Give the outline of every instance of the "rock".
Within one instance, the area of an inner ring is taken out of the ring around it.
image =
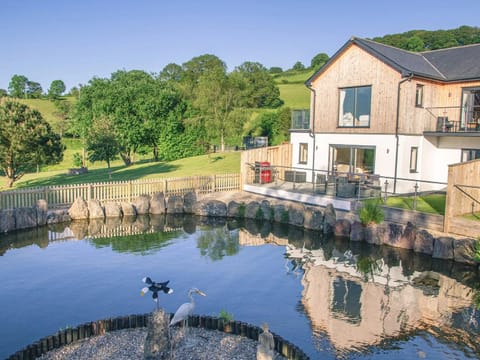
[[[329,234],[333,233],[336,220],[336,212],[332,204],[328,204],[325,208],[324,215],[324,219],[323,230],[324,234]]]
[[[149,210],[150,214],[164,214],[168,211],[167,210],[164,192],[157,192],[152,195],[150,199],[150,208]]]
[[[88,235],[89,237],[93,237],[99,234],[101,234],[102,230],[102,228],[104,225],[104,219],[98,218],[90,218],[88,224]]]
[[[432,255],[433,258],[446,259],[453,259],[454,255],[453,248],[453,243],[454,239],[450,237],[440,237],[436,239],[434,243],[434,247]]]
[[[278,223],[282,223],[287,224],[289,221],[289,213],[287,208],[282,204],[278,204],[273,206],[273,220]]]
[[[245,218],[252,219],[257,219],[259,215],[260,204],[256,201],[251,201],[246,205],[245,212]],[[263,219],[263,214],[262,217]]]
[[[1,233],[5,233],[10,231],[15,230],[16,226],[15,217],[15,210],[13,209],[2,209],[4,210],[0,210],[0,231]]]
[[[129,203],[124,202],[120,204],[122,211],[123,216],[126,217],[132,217],[137,215],[136,209],[135,209],[134,205]]]
[[[157,360],[170,359],[170,350],[171,348],[169,338],[169,316],[162,309],[158,309],[150,315],[148,320],[147,335],[144,345],[144,359],[149,360]]]
[[[221,201],[217,200],[202,200],[195,203],[192,210],[195,215],[204,216],[210,216],[225,217],[227,212],[226,204]]]
[[[416,234],[413,249],[415,252],[422,253],[429,255],[433,255],[434,241],[434,237],[428,231],[424,230],[417,231]]]
[[[88,204],[89,215],[89,219],[104,219],[105,217],[105,213],[103,208],[101,204],[98,200],[90,200],[86,203]]]
[[[35,208],[18,208],[14,210],[15,221],[15,225],[16,229],[25,229],[32,228],[37,226],[37,212]]]
[[[476,248],[478,240],[472,239],[457,239],[453,241],[454,262],[465,263],[471,265],[476,265],[475,256]]]
[[[407,222],[407,224],[403,231],[403,232],[399,240],[401,245],[400,247],[407,249],[413,249],[414,247],[417,232],[417,228],[413,223],[409,222]]]
[[[172,214],[182,214],[184,211],[184,205],[183,198],[180,196],[176,195],[172,195],[168,197],[167,208],[167,213]]]
[[[190,214],[193,212],[193,206],[196,202],[197,200],[197,196],[195,192],[191,191],[189,192],[188,192],[184,195],[183,200],[184,209],[183,209],[185,213]]]
[[[233,200],[228,203],[227,210],[227,215],[228,217],[237,218],[241,218],[245,216],[245,211],[246,207],[245,203],[239,203]]]
[[[122,216],[122,209],[120,205],[116,202],[113,201],[109,201],[104,204],[104,210],[106,219],[107,218],[121,218]]]
[[[88,232],[88,220],[86,219],[80,219],[75,221],[74,221],[69,224],[69,227],[75,239],[80,240],[84,239],[87,236]]]
[[[350,237],[350,241],[358,242],[359,241],[364,241],[365,239],[365,228],[362,223],[358,221],[354,221],[351,226]]]
[[[403,226],[398,224],[389,223],[385,225],[387,230],[384,234],[383,239],[383,244],[388,245],[394,247],[410,249],[414,248],[413,247],[413,238],[410,244],[406,241],[402,241]]]
[[[370,244],[379,245],[383,244],[383,240],[386,232],[386,228],[384,224],[370,224],[364,227],[365,242],[369,243]]]
[[[150,197],[147,195],[140,195],[134,200],[133,204],[134,208],[135,206],[136,214],[140,215],[147,214],[149,213],[150,203]]]
[[[71,221],[71,218],[69,214],[68,215],[68,210],[64,209],[52,209],[48,211],[46,220],[47,224],[54,224]]]
[[[345,219],[340,219],[335,222],[333,229],[333,232],[335,236],[348,237],[350,236],[351,228],[351,224],[349,220]]]
[[[293,204],[289,207],[288,215],[289,213],[289,224],[292,225],[301,227],[304,223],[304,217],[305,205]]]
[[[272,209],[268,200],[262,200],[260,204],[260,208],[261,212],[263,215],[263,219],[269,221],[273,218]]]
[[[38,200],[36,205],[35,207],[37,214],[36,213],[37,219],[37,225],[39,226],[43,226],[47,224],[47,219],[48,205],[46,200],[42,199]]]
[[[80,197],[76,198],[74,202],[68,211],[69,216],[74,220],[88,219],[89,215],[87,202],[83,199],[83,198]]]
[[[323,220],[324,222],[323,213],[319,208],[313,207],[305,207],[304,216],[304,220],[303,224],[304,228],[312,230],[321,230],[323,226]]]

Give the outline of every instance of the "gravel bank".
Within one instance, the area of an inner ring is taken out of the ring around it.
[[[180,328],[175,328],[172,335],[174,346],[172,359],[179,360],[249,360],[256,359],[256,350],[257,342],[247,338],[201,328],[189,328],[187,334]],[[93,337],[52,351],[38,358],[44,360],[88,360],[92,359],[99,360],[138,360],[143,359],[144,342],[147,335],[147,328],[143,329],[130,329],[106,333],[105,335]],[[277,354],[274,360],[282,360],[286,358]]]

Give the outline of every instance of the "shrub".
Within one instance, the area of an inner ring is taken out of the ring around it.
[[[234,320],[233,319],[233,314],[228,312],[224,310],[221,310],[218,317],[226,322]]]
[[[378,200],[376,201],[369,201],[365,202],[363,207],[360,209],[359,216],[361,223],[365,226],[372,224],[380,224],[384,219],[384,214],[381,208]]]

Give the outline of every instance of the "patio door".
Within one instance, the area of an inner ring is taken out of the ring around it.
[[[375,169],[375,147],[342,145],[330,145],[330,158],[329,171],[332,173],[354,173],[373,174]]]
[[[480,88],[470,88],[468,89],[463,89],[462,110],[461,118],[461,122],[460,126],[464,129],[472,128],[476,129],[480,121]]]

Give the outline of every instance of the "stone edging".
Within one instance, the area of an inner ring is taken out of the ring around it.
[[[126,329],[142,328],[147,327],[149,320],[150,314],[142,314],[140,315],[132,315],[95,321],[83,324],[76,327],[63,330],[53,335],[45,337],[23,348],[7,358],[9,360],[33,360],[49,351],[95,336],[102,335],[109,332]],[[221,318],[206,316],[193,315],[188,318],[188,326],[212,330],[216,330],[231,334],[249,338],[250,340],[258,341],[259,336],[263,331],[261,328],[250,324],[238,321],[230,321],[226,322]],[[275,351],[287,358],[287,359],[308,360],[309,358],[301,349],[272,332],[275,344]],[[173,313],[168,315],[172,317]]]

